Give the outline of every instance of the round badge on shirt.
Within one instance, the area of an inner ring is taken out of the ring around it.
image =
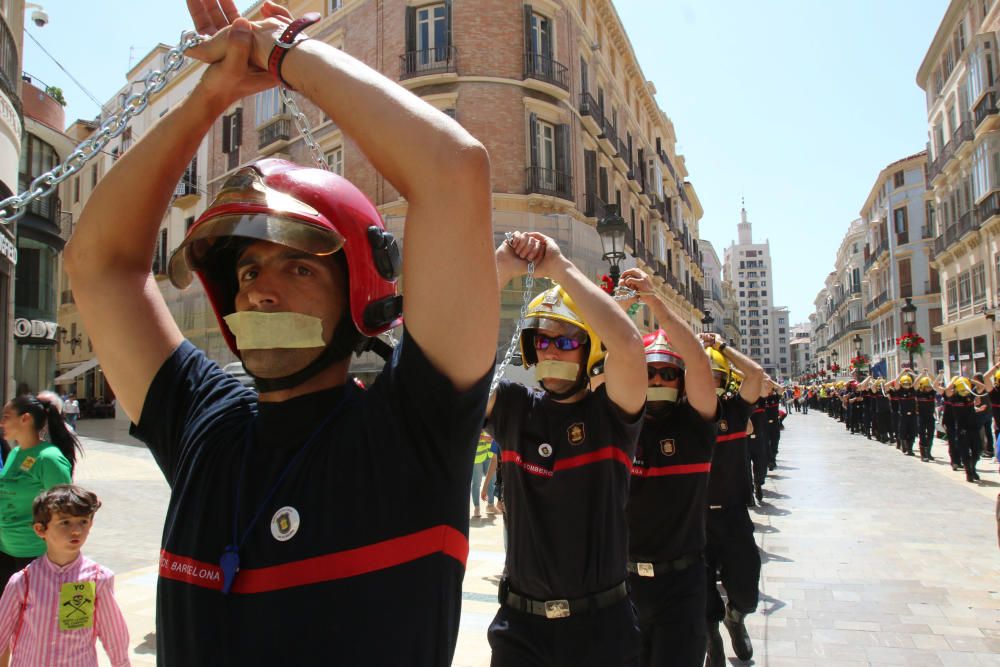
[[[298,531],[300,524],[300,516],[296,509],[290,506],[285,506],[276,511],[270,523],[272,535],[276,540],[284,542],[292,538]]]
[[[547,457],[552,456],[553,450],[550,444],[546,443],[539,444],[538,450],[539,454],[543,457]]]

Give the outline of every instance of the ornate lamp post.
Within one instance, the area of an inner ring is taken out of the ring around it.
[[[838,367],[838,363],[839,354],[837,350],[833,350],[830,355],[832,360],[831,370],[835,376],[838,371],[839,373],[839,368],[836,370],[833,369]]]
[[[607,205],[605,212],[605,216],[596,224],[596,230],[600,238],[604,252],[603,259],[609,263],[610,267],[609,273],[613,286],[617,287],[620,274],[620,262],[626,258],[624,250],[624,241],[629,229],[624,219],[619,215],[619,205]]]
[[[900,309],[902,314],[904,324],[907,326],[908,334],[912,336],[914,333],[914,329],[916,317],[917,307],[913,305],[911,297],[905,297],[906,304]],[[914,368],[913,352],[913,346],[908,344],[909,366],[911,370]]]
[[[701,322],[703,326],[703,331],[707,333],[713,330],[714,319],[710,312],[706,311],[706,315],[702,318]]]
[[[863,340],[859,333],[854,335],[853,340],[855,350],[855,358],[857,359],[861,357],[862,352]],[[855,374],[856,378],[860,383],[862,374],[861,365],[860,363],[855,366]]]

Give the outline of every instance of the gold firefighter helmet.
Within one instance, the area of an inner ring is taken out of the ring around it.
[[[904,374],[900,379],[900,383],[901,387],[906,388],[910,388],[913,384],[913,377],[908,374]]]
[[[586,324],[578,313],[574,302],[561,286],[556,285],[534,298],[529,305],[520,339],[520,350],[525,368],[537,364],[537,353],[534,346],[534,334],[540,327],[571,337],[578,337],[590,347],[586,364],[586,371],[589,376],[605,357],[605,352],[600,339],[590,326]]]
[[[932,387],[932,383],[930,377],[921,377],[917,383],[917,388],[921,390],[928,389]]]
[[[717,390],[727,391],[732,380],[733,370],[731,365],[724,355],[716,349],[710,347],[706,349],[706,353],[709,357],[711,369],[715,380]]]
[[[969,395],[973,389],[970,382],[966,377],[957,377],[952,382],[952,384],[959,395],[964,397]]]

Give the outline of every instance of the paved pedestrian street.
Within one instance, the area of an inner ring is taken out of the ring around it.
[[[983,482],[973,486],[947,464],[946,445],[936,441],[933,464],[902,456],[894,447],[848,434],[840,424],[816,412],[789,416],[782,436],[778,469],[768,477],[763,507],[752,510],[763,561],[760,608],[748,619],[757,665],[1000,665],[1000,560],[993,509],[1000,484],[995,464],[982,460],[979,466]],[[117,594],[130,626],[133,665],[155,665],[154,616],[157,554],[168,489],[147,450],[130,439],[121,424],[107,420],[80,422],[86,454],[76,473],[79,482],[97,492],[104,502],[86,549],[89,556],[115,570]],[[497,608],[496,583],[504,563],[501,519],[473,520],[460,636],[454,663],[455,667],[485,667],[490,662],[485,632]],[[738,664],[723,631],[731,664]]]

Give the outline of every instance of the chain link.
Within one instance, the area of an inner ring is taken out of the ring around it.
[[[146,110],[151,96],[164,88],[172,75],[182,67],[185,61],[184,52],[200,43],[204,40],[192,30],[182,33],[180,43],[168,52],[165,58],[165,71],[154,70],[143,79],[144,87],[142,94],[129,94],[119,112],[102,122],[96,133],[78,146],[63,163],[35,178],[25,192],[0,200],[0,224],[10,224],[23,216],[32,202],[49,195],[64,181],[82,169],[85,164],[99,154],[111,140],[121,135],[135,116]]]
[[[315,138],[311,130],[308,120],[287,89],[283,86],[279,89],[286,107],[287,107],[305,143],[309,149],[312,157],[320,168],[329,171],[330,168],[325,158],[322,150]]]
[[[535,262],[529,262],[523,288],[523,300],[517,324],[512,335],[510,343],[503,359],[496,369],[490,386],[489,395],[493,394],[502,378],[506,368],[511,361],[518,346],[520,335],[523,329],[531,297],[534,281]],[[513,241],[513,234],[509,232],[505,234],[507,243]]]

